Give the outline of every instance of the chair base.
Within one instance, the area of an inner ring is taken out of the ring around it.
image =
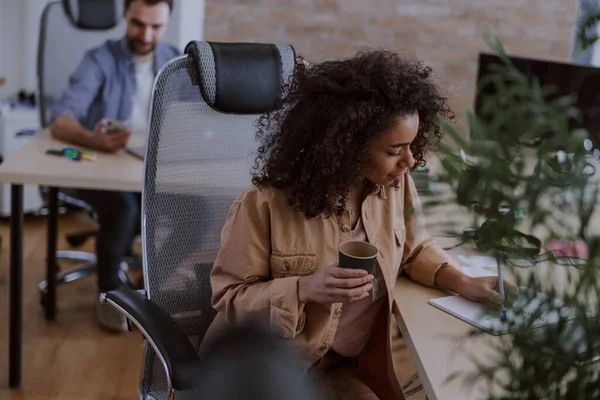
[[[89,263],[96,263],[97,258],[95,254],[81,251],[62,250],[56,252],[58,261],[62,259],[64,260],[68,260],[83,261]]]
[[[55,276],[55,285],[64,284],[72,282],[95,274],[97,270],[96,265],[96,256],[90,253],[74,251],[59,251],[57,254],[57,259],[80,260],[84,261],[83,264],[69,270],[58,272]],[[48,281],[44,280],[38,284],[38,289],[40,293],[40,304],[46,309],[47,302],[46,298],[47,294]]]
[[[95,274],[97,270],[96,264],[90,262],[69,270],[62,272],[57,273],[55,276],[55,284],[64,284],[72,282],[86,277]],[[48,285],[48,282],[45,280],[38,284],[38,288],[41,292],[45,293]]]
[[[68,260],[83,261],[83,264],[69,270],[58,272],[55,276],[55,283],[56,285],[69,283],[97,274],[97,259],[95,254],[79,251],[57,251],[57,260]],[[119,273],[119,277],[124,284],[131,284],[125,272],[126,271],[135,270],[139,269],[137,265],[133,266],[129,263],[123,260]],[[46,300],[48,281],[44,280],[38,284],[38,289],[40,293],[40,304],[45,308],[47,303]]]

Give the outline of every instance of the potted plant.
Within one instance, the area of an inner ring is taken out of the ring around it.
[[[599,39],[599,33],[597,28],[600,21],[600,3],[595,0],[579,0],[578,5],[578,13],[576,22],[573,58],[576,62],[589,64],[592,57],[592,47]]]
[[[475,249],[495,258],[518,287],[530,288],[519,292],[519,306],[502,319],[504,326],[517,333],[499,336],[499,346],[492,348],[494,356],[473,373],[448,377],[452,379],[484,380],[486,387],[497,387],[487,399],[600,399],[600,368],[592,363],[600,357],[599,273],[600,263],[600,226],[593,224],[593,216],[599,203],[600,185],[594,174],[599,163],[591,156],[591,143],[585,130],[572,128],[571,122],[581,116],[572,95],[561,95],[557,88],[541,86],[537,80],[527,77],[513,65],[499,40],[488,38],[488,44],[500,60],[480,82],[478,89],[483,103],[477,112],[467,114],[470,140],[451,124],[443,123],[448,140],[439,143],[437,151],[441,166],[436,178],[445,189],[432,199],[423,201],[425,206],[435,207],[453,200],[465,209],[472,222],[466,227],[463,220],[447,222],[445,230],[463,243],[470,243]],[[542,329],[529,329],[540,319],[548,315],[556,317],[554,323]],[[550,245],[558,242],[565,246],[562,250]],[[475,328],[471,335],[488,334]],[[486,87],[494,90],[486,94]]]

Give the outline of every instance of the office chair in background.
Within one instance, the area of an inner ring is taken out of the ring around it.
[[[40,120],[42,128],[49,128],[51,109],[67,87],[69,78],[81,61],[86,51],[93,47],[100,45],[109,39],[120,39],[125,33],[125,26],[121,18],[123,7],[123,0],[64,0],[49,2],[43,12],[41,19],[37,60],[38,89]],[[73,269],[53,274],[49,267],[46,279],[39,284],[42,305],[47,308],[55,305],[49,305],[46,297],[48,284],[53,279],[55,284],[71,282],[96,273],[96,254],[78,251],[57,251],[57,260],[76,260],[84,263]],[[93,216],[93,211],[88,204],[78,199],[67,190],[60,190],[41,187],[42,196],[49,204],[56,195],[60,201],[69,206],[85,210]],[[71,246],[78,247],[98,232],[94,230],[68,235],[67,240]],[[55,237],[56,233],[49,232],[49,240]],[[51,213],[53,207],[49,207]]]
[[[282,94],[282,87],[293,74],[295,59],[293,47],[286,45],[191,42],[186,49],[187,55],[174,59],[161,70],[156,79],[153,92],[150,131],[146,157],[146,166],[142,204],[145,294],[129,289],[105,293],[104,300],[116,307],[141,329],[147,341],[139,399],[156,399],[193,398],[203,370],[199,363],[197,349],[215,315],[211,302],[210,272],[220,246],[220,233],[232,202],[251,181],[250,172],[257,147],[254,122],[264,112],[271,109]],[[236,82],[232,86],[216,82]]]

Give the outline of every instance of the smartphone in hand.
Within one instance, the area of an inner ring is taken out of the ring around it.
[[[107,133],[116,133],[118,132],[127,130],[128,128],[126,123],[122,121],[114,120],[108,120],[106,124],[106,129]]]

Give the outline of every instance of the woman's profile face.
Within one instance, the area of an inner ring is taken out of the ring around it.
[[[417,112],[413,114],[405,117],[398,118],[397,123],[381,136],[370,143],[369,148],[369,158],[367,164],[363,168],[363,176],[367,179],[376,184],[385,185],[389,185],[398,180],[414,166],[415,161],[409,146],[416,136],[419,128],[419,116]]]

